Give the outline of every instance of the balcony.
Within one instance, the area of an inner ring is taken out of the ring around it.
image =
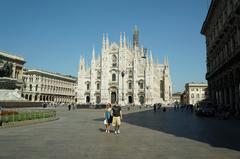
[[[85,94],[90,94],[90,90],[86,90],[84,94],[87,95]]]
[[[118,86],[118,82],[116,81],[111,81],[110,83],[109,81],[109,86],[112,87],[117,87]]]

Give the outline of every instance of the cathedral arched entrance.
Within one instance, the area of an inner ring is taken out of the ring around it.
[[[139,101],[142,106],[144,103],[144,96],[142,94],[139,98]]]
[[[25,99],[29,100],[28,99],[28,94],[26,94],[25,97]]]
[[[90,103],[90,96],[86,96],[86,103]]]
[[[129,104],[133,103],[133,99],[132,96],[128,96],[128,103],[131,103]]]
[[[101,101],[101,97],[100,96],[96,96],[96,102],[98,105]]]
[[[111,92],[111,102],[112,104],[116,103],[117,96],[116,92]]]

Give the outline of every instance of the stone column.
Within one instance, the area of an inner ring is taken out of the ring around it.
[[[16,70],[16,63],[13,63],[12,70],[12,78],[16,78],[15,74]]]
[[[238,25],[237,28],[237,40],[238,38],[237,44],[239,47],[240,43],[240,25]]]
[[[35,100],[35,94],[32,94],[32,97],[31,102],[34,102]]]
[[[228,89],[229,93],[229,103],[232,108],[233,101],[232,100],[232,95],[233,97],[232,92],[232,88],[231,87]]]
[[[23,69],[24,68],[20,67],[19,72],[19,77],[17,78],[22,79],[23,77]]]
[[[225,91],[227,91],[225,87],[223,92],[224,92],[223,96],[225,97],[223,98],[224,100],[223,102],[226,106],[227,102],[227,94],[226,96],[227,92]]]
[[[40,95],[37,95],[37,100],[39,103],[40,99]]]
[[[238,85],[237,83],[234,88],[235,96],[235,100],[234,98],[235,102],[235,105],[234,106],[236,110],[238,110],[239,98]]]

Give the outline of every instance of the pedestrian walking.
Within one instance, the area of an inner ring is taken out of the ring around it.
[[[109,127],[110,129],[110,125],[112,122],[111,109],[111,105],[109,102],[106,106],[104,114],[104,124],[106,128],[105,132],[108,133],[110,133]]]
[[[114,105],[112,108],[112,117],[113,115],[112,125],[115,129],[115,134],[120,134],[120,127],[122,118],[122,114],[121,107],[119,105],[115,104]]]
[[[166,107],[163,107],[163,112],[166,112]]]
[[[160,104],[162,103],[158,103],[158,108],[156,109],[160,109],[162,105]]]
[[[69,112],[71,109],[71,104],[69,102],[68,107]]]
[[[154,104],[153,107],[154,112],[156,112],[156,104]]]

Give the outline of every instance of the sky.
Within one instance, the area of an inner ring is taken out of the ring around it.
[[[26,61],[25,68],[33,68],[70,75],[77,76],[80,55],[85,57],[85,61],[90,63],[92,52],[92,48],[95,47],[96,54],[100,54],[103,33],[108,33],[110,42],[119,42],[119,38],[120,32],[126,32],[127,37],[132,38],[133,29],[136,24],[140,28],[140,44],[147,48],[152,50],[154,58],[162,64],[164,56],[168,57],[170,68],[170,72],[173,85],[173,92],[178,92],[184,90],[185,83],[192,82],[206,82],[205,78],[206,70],[206,54],[205,37],[199,33],[206,16],[211,0],[112,0],[0,0],[0,50],[23,57]]]

